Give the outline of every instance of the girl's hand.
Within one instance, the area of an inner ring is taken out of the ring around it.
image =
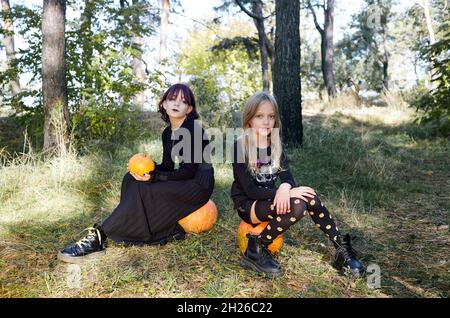
[[[144,176],[142,177],[139,175],[135,173],[130,172],[128,163],[127,166],[127,171],[138,181],[149,181],[151,179],[151,175],[149,174],[144,174]]]
[[[290,191],[291,185],[287,183],[282,183],[279,187],[277,191],[272,206],[276,206],[276,210],[277,214],[285,214],[289,212],[290,212]]]
[[[312,188],[305,186],[299,186],[301,187],[292,188],[290,191],[290,196],[292,197],[299,198],[307,202],[310,200],[307,198],[313,198],[316,194],[316,192]]]
[[[150,174],[144,174],[144,176],[141,176],[135,173],[129,172],[137,181],[149,181],[151,178]]]

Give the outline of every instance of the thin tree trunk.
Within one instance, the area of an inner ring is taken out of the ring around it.
[[[68,110],[66,73],[65,52],[65,18],[66,4],[65,0],[44,0],[42,23],[42,86],[44,113],[44,149],[52,148],[56,146],[60,148],[65,147],[63,138],[69,125],[69,114]],[[60,119],[56,123],[55,119]]]
[[[4,29],[7,33],[5,34],[3,43],[5,47],[6,51],[7,65],[11,69],[14,58],[15,53],[14,34],[14,30],[12,18],[10,15],[11,14],[9,0],[1,0],[2,7],[2,11],[4,16]],[[10,82],[10,87],[12,95],[14,96],[20,92],[20,84],[19,77],[17,76],[12,80]]]
[[[383,51],[384,49],[383,56],[383,62],[382,60],[383,68],[383,85],[386,90],[389,90],[389,76],[388,72],[389,60],[389,53],[387,47],[387,37],[385,27],[386,26],[382,25],[382,31]]]
[[[268,58],[271,62],[271,67],[273,70],[273,53],[274,49],[272,43],[268,37],[265,31],[263,12],[262,8],[263,4],[261,0],[252,0],[252,11],[249,11],[239,0],[235,0],[236,4],[240,7],[242,11],[252,18],[254,22],[258,32],[258,42],[261,58],[261,71],[263,87],[263,90],[267,91],[270,90],[270,80],[268,64]]]
[[[263,89],[265,91],[270,91],[270,84],[268,66],[268,54],[267,47],[265,41],[265,30],[263,16],[262,6],[262,2],[260,0],[256,0],[252,2],[252,10],[256,16],[262,17],[261,18],[257,19],[253,19],[258,32],[258,42],[260,51],[261,59],[261,66]]]
[[[167,47],[168,25],[168,18],[169,14],[170,0],[162,0],[162,12],[161,17],[160,38],[160,47],[159,62],[161,63],[165,60],[167,59]]]
[[[436,43],[435,35],[432,23],[432,20],[430,10],[430,4],[429,0],[422,0],[422,5],[424,12],[427,27],[429,36],[429,44],[432,45]],[[430,75],[431,81],[430,85],[432,89],[435,89],[437,85],[435,81],[434,82],[433,77],[436,71],[431,67],[430,70]],[[434,63],[431,57],[430,62],[432,66]]]
[[[93,46],[88,39],[90,39],[92,35],[92,28],[93,10],[95,7],[95,2],[92,0],[85,0],[85,6],[84,10],[82,14],[81,35],[84,39],[82,46],[82,50],[83,58],[81,62],[83,66],[84,78],[83,76],[84,85],[88,90],[93,89],[93,79],[90,70],[91,65],[92,61],[93,51]]]
[[[299,0],[275,0],[276,22],[275,47],[274,57],[275,57],[273,73],[273,92],[278,101],[282,125],[282,134],[285,144],[302,145],[302,126],[301,103],[300,59],[300,35],[299,31],[300,13],[300,5]]]
[[[314,23],[316,28],[319,32],[321,37],[321,67],[324,83],[327,90],[328,96],[334,97],[337,93],[336,88],[333,69],[334,61],[333,42],[334,28],[334,0],[327,0],[327,6],[323,8],[324,12],[324,26],[323,28],[319,25],[315,11],[309,0],[308,0],[307,4],[313,16]]]
[[[143,52],[142,48],[144,41],[142,37],[135,35],[132,39],[132,44],[138,53],[133,58],[133,70],[135,78],[140,84],[145,84],[147,75],[146,74],[145,67],[144,63],[142,59],[142,52]],[[143,111],[144,107],[145,99],[145,91],[140,91],[134,98],[134,103],[138,111]],[[135,22],[139,23],[139,14],[135,18]],[[133,4],[139,4],[139,0],[133,0]]]
[[[324,11],[324,17],[325,21],[324,30],[324,38],[321,42],[325,43],[322,61],[323,61],[322,70],[324,74],[324,78],[326,79],[325,84],[327,89],[328,95],[333,97],[337,94],[333,70],[334,60],[333,48],[334,18],[334,0],[327,0],[327,7]]]
[[[423,6],[426,23],[429,35],[430,45],[432,45],[436,42],[435,35],[432,23],[432,20],[430,12],[430,5],[429,0],[423,0],[422,3]]]

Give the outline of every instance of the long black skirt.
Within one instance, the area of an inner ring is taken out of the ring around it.
[[[136,244],[155,244],[183,230],[179,225],[178,221],[206,204],[210,198],[212,193],[212,187],[206,188],[193,179],[178,181],[172,181],[144,182],[135,180],[128,172],[122,180],[120,202],[110,216],[103,221],[101,228],[107,237],[119,243]]]

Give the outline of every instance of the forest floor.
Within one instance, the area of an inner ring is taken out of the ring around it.
[[[127,159],[136,151],[146,151],[159,160],[161,152],[160,132],[155,132],[153,138],[133,147],[119,146],[111,152],[93,152],[82,156],[71,154],[46,160],[39,154],[29,152],[13,158],[3,155],[0,167],[0,297],[346,297],[450,297],[450,234],[448,229],[450,209],[450,139],[429,136],[426,129],[411,123],[412,113],[408,108],[373,107],[367,108],[322,107],[309,105],[303,110],[304,142],[302,148],[288,150],[291,167],[299,184],[313,187],[336,220],[340,229],[355,236],[354,245],[364,264],[369,266],[369,277],[362,279],[348,278],[337,273],[331,266],[327,240],[309,218],[305,218],[285,234],[285,243],[277,257],[286,271],[281,278],[267,279],[240,267],[240,252],[236,244],[236,231],[240,220],[232,205],[229,195],[233,172],[229,163],[215,163],[216,185],[212,199],[219,209],[219,218],[211,231],[200,235],[188,235],[185,240],[163,246],[125,247],[110,242],[105,256],[81,265],[70,265],[56,260],[58,250],[84,235],[83,229],[101,221],[113,210],[119,199],[121,181],[126,169]]]

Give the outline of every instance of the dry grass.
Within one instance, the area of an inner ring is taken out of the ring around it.
[[[304,148],[289,150],[291,165],[299,182],[315,188],[337,220],[341,229],[356,234],[355,245],[365,263],[377,263],[381,269],[381,289],[370,289],[365,280],[352,280],[337,274],[330,265],[327,241],[307,218],[286,234],[286,243],[279,256],[286,275],[277,279],[264,279],[240,267],[235,235],[239,219],[232,206],[228,191],[233,180],[229,164],[216,164],[216,186],[213,196],[221,214],[214,228],[206,234],[189,236],[183,241],[162,246],[124,247],[112,244],[103,258],[78,266],[61,263],[56,258],[57,251],[67,243],[80,237],[82,229],[102,220],[116,205],[127,158],[136,151],[147,151],[154,155],[160,152],[159,140],[146,140],[139,147],[115,149],[114,156],[106,153],[91,153],[81,157],[71,152],[51,160],[32,153],[13,158],[4,156],[0,170],[0,297],[450,297],[450,236],[448,231],[450,204],[449,139],[427,139],[427,132],[410,124],[410,111],[401,107],[372,107],[367,109],[347,106],[344,98],[341,103],[325,109],[321,104],[304,107]]]

